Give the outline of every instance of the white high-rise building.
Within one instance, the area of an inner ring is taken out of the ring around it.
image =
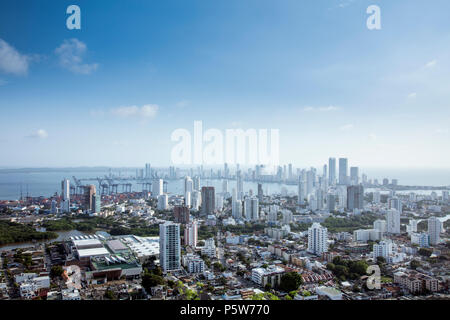
[[[201,248],[201,251],[202,255],[206,255],[210,257],[216,257],[216,249],[215,242],[214,238],[210,238],[205,240],[205,244],[204,247]]]
[[[375,259],[375,260],[380,256],[388,260],[390,255],[393,253],[393,245],[392,241],[388,240],[384,240],[386,241],[381,241],[377,244],[373,244],[373,259]]]
[[[309,208],[310,210],[315,211],[318,209],[317,206],[317,202],[316,198],[314,194],[310,194],[308,198]]]
[[[145,166],[145,178],[152,178],[152,172],[151,165],[148,163],[146,163]]]
[[[257,198],[255,197],[249,197],[245,199],[244,204],[244,215],[246,220],[251,221],[258,221],[259,219],[259,202]]]
[[[191,202],[192,198],[191,191],[190,193],[189,191],[185,193],[185,199],[184,197],[185,202],[185,206],[189,208],[191,208],[192,200]]]
[[[335,211],[336,207],[336,198],[335,194],[330,193],[328,194],[326,199],[327,203],[327,208],[328,212],[330,212]]]
[[[193,188],[194,190],[198,190],[198,192],[201,188],[200,181],[200,176],[195,176],[193,179]]]
[[[322,189],[318,188],[316,190],[316,194],[317,208],[318,210],[322,210],[324,206],[324,193]]]
[[[448,202],[449,200],[449,191],[445,190],[443,190],[442,193],[442,198],[443,202]]]
[[[154,179],[152,185],[152,197],[155,198],[159,198],[157,197],[163,194],[164,187],[164,184],[162,179]]]
[[[269,211],[267,217],[267,222],[270,223],[276,223],[278,220],[278,209],[276,205],[272,205],[269,207]]]
[[[373,224],[373,228],[380,231],[382,233],[386,233],[387,227],[386,220],[385,220],[377,219],[379,220],[375,220]]]
[[[428,219],[428,232],[430,240],[430,244],[432,245],[436,245],[440,243],[440,234],[442,230],[442,223],[438,218],[433,216]]]
[[[346,158],[339,158],[339,184],[343,185],[347,185],[348,181],[347,182],[348,172],[348,159]]]
[[[221,211],[223,210],[224,204],[224,199],[223,194],[219,193],[217,194],[216,195],[215,204],[216,208],[215,209],[220,212]]]
[[[289,225],[293,220],[293,215],[292,211],[286,209],[282,211],[282,220],[283,224]]]
[[[373,203],[376,204],[380,204],[381,200],[381,195],[379,190],[377,190],[373,192]]]
[[[201,192],[195,190],[191,195],[191,208],[196,211],[198,211],[201,205]]]
[[[313,191],[314,186],[315,182],[315,173],[312,169],[308,171],[307,170],[306,179],[306,194],[308,195],[312,193]]]
[[[164,272],[179,270],[181,267],[181,257],[180,234],[180,224],[166,221],[165,223],[159,225],[160,227],[160,264]]]
[[[396,234],[400,234],[400,213],[398,210],[394,209],[389,209],[387,212],[386,216],[387,226],[387,233]]]
[[[318,223],[313,223],[311,227],[308,230],[308,252],[318,255],[328,251],[328,235],[327,228],[323,227]]]
[[[336,158],[329,158],[329,181],[328,181],[330,186],[332,186],[336,184]]]
[[[242,200],[233,200],[232,203],[232,217],[237,220],[238,219],[242,219],[242,210],[243,212],[242,205]]]
[[[167,210],[168,208],[168,196],[167,194],[163,194],[159,196],[158,195],[157,202],[157,209],[160,210]]]
[[[63,213],[70,212],[70,180],[68,179],[64,179],[61,184],[62,194],[62,199],[60,207],[60,211]]]
[[[408,234],[414,233],[418,231],[417,230],[418,220],[412,219],[409,220],[409,225],[407,225],[407,230]]]
[[[298,203],[299,205],[303,205],[305,203],[306,193],[306,181],[302,180],[300,176],[300,178],[298,182]]]
[[[224,179],[222,182],[222,191],[224,194],[228,193],[228,180]]]
[[[243,181],[242,177],[241,172],[239,169],[236,173],[236,184],[237,196],[239,200],[242,200],[243,198],[244,192],[243,185]]]
[[[185,245],[190,246],[194,248],[197,246],[198,234],[198,225],[196,220],[193,220],[186,225],[184,232],[184,241]]]
[[[350,183],[353,185],[358,185],[359,183],[359,168],[357,167],[351,167],[350,170]]]
[[[192,192],[194,189],[194,183],[192,179],[188,176],[186,176],[184,180],[184,192],[186,195],[186,192]],[[198,190],[197,188],[196,190]]]
[[[402,203],[400,199],[396,196],[395,196],[390,199],[389,200],[389,208],[392,209],[396,209],[400,214],[401,216],[402,212]]]

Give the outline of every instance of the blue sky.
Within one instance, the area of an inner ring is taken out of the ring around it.
[[[329,156],[348,156],[351,165],[371,167],[450,167],[450,136],[450,26],[448,20],[450,4],[447,0],[437,0],[431,3],[413,0],[383,1],[379,0],[277,1],[260,0],[194,1],[35,1],[5,0],[0,3],[0,150],[0,166],[140,166],[147,161],[155,165],[170,165],[171,132],[179,127],[193,131],[193,120],[202,120],[205,128],[280,129],[280,161],[298,166],[318,166],[326,162]],[[81,7],[81,30],[67,30],[66,25],[66,7],[75,3]],[[382,29],[370,31],[366,27],[366,8],[372,4],[380,5]]]

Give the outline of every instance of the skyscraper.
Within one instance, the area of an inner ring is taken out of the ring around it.
[[[146,163],[145,166],[145,178],[149,179],[152,178],[152,172],[150,163]]]
[[[336,181],[336,158],[329,158],[329,169],[328,167],[329,175],[329,184],[330,186],[335,185]]]
[[[258,221],[259,219],[259,203],[257,198],[255,197],[247,197],[244,202],[244,215],[246,220],[251,221]]]
[[[428,232],[431,246],[432,245],[436,245],[440,243],[440,234],[442,230],[442,223],[437,217],[433,216],[428,219]]]
[[[387,232],[393,234],[399,234],[400,232],[400,213],[395,209],[389,209],[387,212],[386,218],[387,228]]]
[[[229,177],[229,171],[228,164],[226,163],[224,163],[224,178],[228,179]]]
[[[152,197],[157,198],[161,195],[163,194],[164,183],[162,179],[154,179],[152,185]]]
[[[346,158],[339,158],[339,184],[343,185],[347,185],[348,167],[348,159]]]
[[[69,212],[70,210],[70,180],[68,179],[64,179],[61,183],[61,188],[62,200],[60,208],[62,213]]]
[[[353,211],[355,209],[363,209],[364,191],[364,189],[362,185],[356,185],[354,186],[348,186],[347,189],[347,208],[349,211]]]
[[[188,223],[184,231],[184,241],[185,245],[190,246],[195,248],[197,245],[198,229],[197,222],[198,221],[194,220],[192,222]]]
[[[196,190],[200,190],[200,176],[195,176],[193,179],[193,189]]]
[[[357,167],[351,167],[350,170],[350,181],[352,185],[358,185],[359,183],[359,168]]]
[[[335,211],[336,207],[336,196],[334,194],[330,193],[328,194],[327,195],[327,206],[328,212],[332,212]]]
[[[186,176],[184,180],[184,193],[188,192],[192,192],[194,189],[194,184],[192,179],[188,176]]]
[[[95,185],[90,185],[85,188],[84,197],[84,199],[83,203],[84,205],[84,209],[88,211],[92,211],[94,209],[95,205],[94,200],[93,202],[93,197],[96,192],[96,188]]]
[[[228,180],[224,179],[222,182],[222,191],[224,194],[228,193]]]
[[[260,183],[258,183],[258,199],[260,203],[262,202],[263,198],[263,191],[262,184]]]
[[[164,272],[179,270],[181,265],[180,262],[181,255],[180,240],[180,225],[176,223],[166,221],[165,223],[159,225],[160,227],[160,264]]]
[[[401,216],[402,212],[402,203],[400,199],[396,196],[395,196],[389,199],[389,208],[392,209],[396,209],[400,214]]]
[[[101,195],[95,193],[93,196],[93,210],[91,210],[95,213],[100,213],[101,211]]]
[[[308,171],[307,170],[306,179],[306,195],[308,195],[312,193],[313,191],[315,180],[315,173],[312,169]]]
[[[242,200],[244,192],[243,191],[243,181],[242,177],[241,172],[239,169],[236,173],[236,187],[238,199]]]
[[[201,199],[202,197],[201,213],[203,216],[210,215],[214,214],[215,206],[215,191],[214,187],[209,186],[209,187],[205,186],[201,188],[203,189],[202,190]]]
[[[299,205],[303,205],[305,203],[306,193],[306,181],[303,180],[302,177],[299,177],[298,186],[298,203]]]
[[[317,187],[315,194],[316,199],[317,203],[317,207],[315,207],[319,210],[322,210],[324,206],[324,194],[322,189],[318,188]]]
[[[167,194],[162,194],[157,197],[157,209],[160,210],[167,210],[168,208],[168,198]]]
[[[176,224],[177,223],[185,224],[189,223],[189,218],[190,220],[189,213],[189,208],[185,206],[174,206],[173,211]]]
[[[70,180],[68,179],[64,179],[61,183],[61,188],[62,200],[70,200]]]
[[[327,228],[321,226],[319,223],[315,222],[308,230],[308,252],[318,255],[328,251],[328,237]]]
[[[375,204],[379,204],[381,201],[381,195],[379,190],[377,190],[373,192],[373,203]]]

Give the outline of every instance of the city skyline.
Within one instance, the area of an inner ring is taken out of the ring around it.
[[[447,76],[449,70],[447,12],[450,6],[447,1],[438,1],[432,6],[425,3],[378,1],[382,11],[382,29],[374,31],[366,28],[366,9],[371,1],[352,1],[343,6],[341,1],[329,1],[313,4],[290,1],[278,4],[268,1],[215,3],[171,1],[163,3],[133,2],[109,6],[107,11],[102,5],[86,1],[77,2],[81,9],[81,30],[68,30],[65,26],[67,2],[42,1],[38,4],[17,1],[1,3],[0,10],[0,109],[9,111],[1,120],[0,148],[11,151],[0,162],[1,167],[138,166],[148,160],[157,166],[170,165],[170,152],[175,143],[170,140],[171,133],[180,127],[192,132],[194,120],[202,120],[205,128],[280,129],[280,162],[305,167],[319,165],[331,154],[352,159],[360,167],[449,168],[450,152],[447,148],[450,118],[448,81]],[[29,14],[39,7],[40,15]]]

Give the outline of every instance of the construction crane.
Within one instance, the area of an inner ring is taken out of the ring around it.
[[[109,185],[109,193],[112,194],[117,194],[118,192],[118,184],[115,184],[113,179],[112,179],[105,175],[105,179],[106,179]]]
[[[152,183],[147,181],[148,182],[138,182],[137,184],[143,185],[142,186],[142,192],[146,191],[150,191],[151,189],[151,187]]]
[[[75,194],[78,195],[83,194],[84,192],[84,188],[86,187],[82,184],[81,180],[78,179],[74,176],[72,176],[73,180],[74,180],[76,185]]]
[[[100,178],[97,178],[97,180],[99,184],[99,190],[101,195],[105,195],[109,193],[109,185],[107,183],[103,183],[104,180]]]

